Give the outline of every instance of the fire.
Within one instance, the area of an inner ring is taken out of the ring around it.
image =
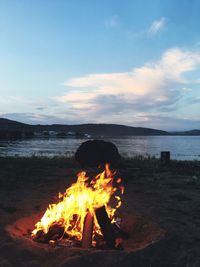
[[[113,185],[114,178],[115,172],[112,172],[109,167],[109,164],[106,164],[103,172],[99,174],[91,180],[89,178],[86,174],[86,172],[82,171],[77,175],[77,181],[68,188],[66,190],[63,194],[59,192],[59,202],[56,204],[50,204],[40,221],[36,223],[35,228],[32,232],[32,237],[36,236],[37,232],[41,230],[46,234],[51,226],[56,223],[58,225],[64,227],[64,232],[70,237],[74,237],[78,240],[82,240],[82,235],[84,224],[84,220],[86,215],[89,211],[94,217],[94,221],[93,240],[96,233],[97,234],[102,235],[100,227],[95,216],[95,209],[105,206],[108,215],[112,222],[115,222],[115,213],[117,209],[121,206],[121,200],[120,196],[113,196],[119,187],[121,189],[121,193],[123,193],[123,187],[118,186],[121,181],[121,177],[116,180],[116,186]],[[115,200],[115,207],[111,207],[110,202],[112,195]]]

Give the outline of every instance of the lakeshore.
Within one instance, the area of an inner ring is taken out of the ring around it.
[[[154,157],[159,158],[161,151],[171,151],[171,159],[176,160],[200,160],[200,136],[128,136],[124,137],[116,136],[111,137],[99,137],[96,139],[102,139],[114,143],[118,148],[121,155],[126,158],[132,158],[139,155],[145,157]],[[38,138],[15,140],[5,141],[7,140],[0,140],[0,157],[16,156],[17,157],[30,157],[34,156],[43,157],[47,157],[51,158],[56,156],[63,157],[72,157],[79,146],[84,142],[88,140],[87,138],[48,138]]]

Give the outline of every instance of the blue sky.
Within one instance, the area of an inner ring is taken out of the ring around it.
[[[42,1],[0,0],[0,117],[8,118],[33,124],[40,123],[50,124],[55,123],[73,124],[82,123],[114,123],[171,130],[200,128],[200,0],[159,0],[145,1],[111,0],[107,1],[89,0],[46,0]]]

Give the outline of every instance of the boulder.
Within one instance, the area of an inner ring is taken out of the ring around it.
[[[102,140],[90,140],[81,144],[81,145],[77,150],[75,154],[75,159],[79,162],[82,167],[97,167],[100,165],[104,165],[105,163],[116,164],[121,157],[116,146],[111,142],[107,142]]]

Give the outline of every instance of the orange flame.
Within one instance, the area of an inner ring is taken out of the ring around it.
[[[105,170],[89,182],[89,177],[86,176],[86,172],[82,171],[78,175],[76,183],[72,184],[63,194],[59,193],[59,197],[60,201],[56,204],[50,204],[40,221],[36,223],[35,228],[32,232],[32,236],[34,237],[40,229],[46,234],[52,224],[56,223],[65,228],[65,232],[70,236],[76,237],[78,241],[82,239],[82,235],[84,224],[84,218],[89,210],[94,217],[94,229],[93,238],[96,233],[102,235],[101,231],[95,216],[95,209],[100,207],[105,206],[109,217],[114,223],[115,219],[115,213],[117,209],[121,206],[121,200],[120,196],[115,196],[115,206],[113,209],[109,204],[112,195],[116,192],[117,188],[113,186],[113,181],[115,173],[109,169],[109,164],[105,164]],[[122,193],[123,189],[120,187]],[[116,181],[119,183],[119,180]]]

